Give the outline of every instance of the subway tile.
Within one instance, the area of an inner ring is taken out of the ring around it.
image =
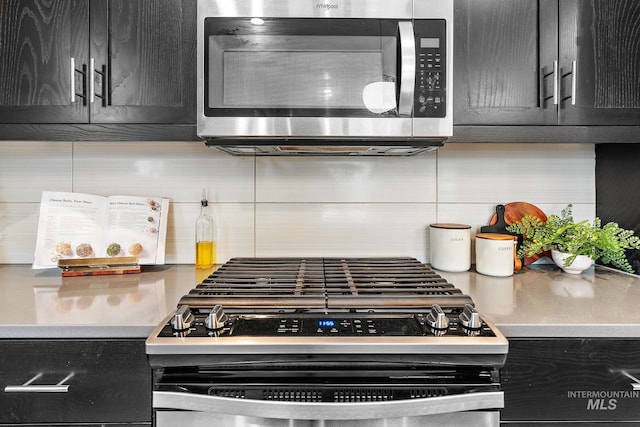
[[[42,190],[59,191],[71,191],[72,185],[72,172],[71,168],[72,148],[72,142],[34,141],[0,141],[0,202],[40,202]]]
[[[39,212],[39,203],[0,203],[0,264],[23,263],[31,264],[34,258],[36,237],[37,233]]]
[[[367,204],[339,203],[281,204],[258,203],[256,207],[256,256],[412,256],[424,261],[428,258],[425,242],[428,224],[435,220],[436,209],[434,204]]]
[[[361,202],[370,203],[434,202],[436,194],[436,155],[430,152],[415,156],[398,158],[392,157],[295,157],[291,158],[273,157],[258,158],[256,165],[256,202],[279,202],[310,203],[340,202],[347,203]]]
[[[560,216],[563,209],[565,209],[570,202],[572,205],[572,215],[576,221],[586,220],[593,221],[596,216],[596,206],[595,202],[589,203],[574,203],[570,201],[566,203],[546,204],[541,204],[537,205],[547,216],[554,214]]]
[[[151,195],[171,198],[173,202],[194,202],[200,200],[203,187],[207,189],[210,202],[254,202],[254,159],[250,157],[235,157],[207,147],[201,142],[158,142],[136,141],[132,142],[74,142],[73,181],[73,188],[75,192],[105,195],[119,194],[130,195]]]
[[[595,199],[595,159],[594,146],[590,144],[449,144],[438,151],[438,203],[507,203],[513,201],[525,201],[533,203],[592,203]]]

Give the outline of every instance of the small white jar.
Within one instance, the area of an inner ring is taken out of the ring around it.
[[[451,272],[461,272],[469,270],[471,266],[471,243],[470,232],[471,226],[464,224],[442,223],[430,224],[430,264],[435,269]]]
[[[508,234],[488,233],[479,233],[475,235],[476,263],[476,271],[482,274],[499,277],[513,276],[516,256],[516,246],[517,242],[516,237]]]

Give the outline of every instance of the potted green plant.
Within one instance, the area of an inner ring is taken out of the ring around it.
[[[620,228],[617,223],[610,222],[602,226],[601,221],[597,216],[593,222],[583,220],[578,222],[574,221],[572,213],[572,205],[570,204],[562,211],[560,216],[553,214],[549,215],[544,223],[539,217],[527,216],[506,228],[510,232],[524,236],[518,251],[519,256],[532,256],[539,253],[550,250],[555,263],[565,271],[572,273],[579,273],[590,266],[594,261],[601,260],[602,264],[607,264],[633,274],[633,270],[625,255],[625,249],[640,249],[640,239],[633,231]],[[574,267],[575,263],[586,260],[585,265],[580,267]]]

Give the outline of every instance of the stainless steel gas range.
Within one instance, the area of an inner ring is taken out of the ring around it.
[[[497,426],[504,401],[500,383],[500,369],[505,363],[509,342],[493,324],[476,311],[471,298],[414,258],[233,258],[223,265],[179,301],[178,306],[152,333],[145,344],[154,373],[153,407],[156,425],[205,426],[214,422],[226,426],[445,426],[454,425]]]

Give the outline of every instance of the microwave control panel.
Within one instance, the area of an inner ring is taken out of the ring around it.
[[[447,82],[446,77],[446,20],[415,20],[414,24],[416,51],[416,76],[414,104],[414,117],[445,117],[447,100],[446,91]]]

